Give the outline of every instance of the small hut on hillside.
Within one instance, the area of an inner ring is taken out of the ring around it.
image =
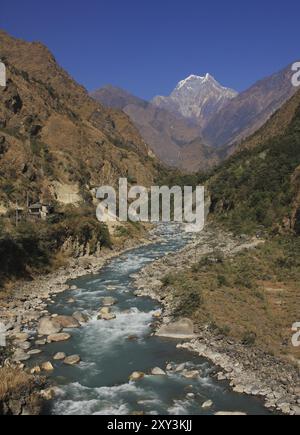
[[[38,202],[29,206],[28,210],[29,216],[45,220],[52,212],[53,214],[53,208],[51,205]]]

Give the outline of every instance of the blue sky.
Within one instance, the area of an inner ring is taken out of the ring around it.
[[[191,74],[202,74],[209,72],[224,85],[232,87],[240,91],[247,88],[257,80],[280,69],[295,60],[300,60],[300,33],[299,29],[300,5],[299,0],[287,0],[280,2],[265,0],[254,0],[246,2],[234,0],[150,0],[87,0],[83,1],[57,0],[48,1],[34,0],[9,0],[0,5],[0,27],[15,36],[28,40],[39,40],[49,47],[60,64],[69,71],[76,80],[91,90],[109,83],[122,87],[143,98],[149,99],[157,94],[169,94],[177,82]]]

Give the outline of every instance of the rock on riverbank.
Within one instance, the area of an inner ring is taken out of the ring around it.
[[[172,338],[179,339],[190,339],[195,338],[193,322],[189,319],[181,319],[177,321],[167,324],[162,325],[156,333],[157,336],[162,337]]]

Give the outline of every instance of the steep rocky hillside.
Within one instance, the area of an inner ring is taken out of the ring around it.
[[[200,169],[206,169],[215,164],[217,158],[213,149],[205,145],[201,137],[201,129],[194,123],[179,114],[174,114],[168,110],[162,109],[131,94],[119,88],[111,86],[106,86],[92,93],[92,97],[107,107],[122,109],[131,119],[134,124],[138,129],[145,141],[159,158],[168,165],[188,171],[196,171]]]
[[[23,206],[27,197],[31,200],[52,198],[65,203],[79,201],[83,197],[87,199],[92,188],[101,184],[114,184],[121,175],[145,185],[150,185],[156,177],[160,168],[157,161],[126,114],[118,110],[105,108],[90,98],[85,89],[76,83],[56,62],[53,56],[46,47],[37,42],[31,43],[16,39],[0,30],[0,57],[7,67],[7,87],[0,87],[0,204],[2,212],[16,200]]]

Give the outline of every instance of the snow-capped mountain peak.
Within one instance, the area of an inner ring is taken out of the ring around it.
[[[152,103],[159,107],[166,109],[172,112],[187,118],[191,118],[202,126],[205,126],[210,119],[215,113],[226,105],[228,101],[237,96],[237,92],[231,89],[224,87],[214,79],[214,77],[208,73],[202,76],[192,74],[185,79],[179,82],[169,97],[155,97]]]
[[[211,79],[215,80],[214,79],[208,72],[205,76],[191,75],[189,76],[185,79],[181,81],[177,84],[176,89],[180,89],[183,87],[187,85],[187,86],[194,83],[202,84]]]
[[[203,82],[207,76],[203,77],[195,75],[190,75],[185,79],[181,81],[177,84],[176,89],[180,89],[185,86],[187,85],[187,86],[193,82],[197,81],[199,82]]]

